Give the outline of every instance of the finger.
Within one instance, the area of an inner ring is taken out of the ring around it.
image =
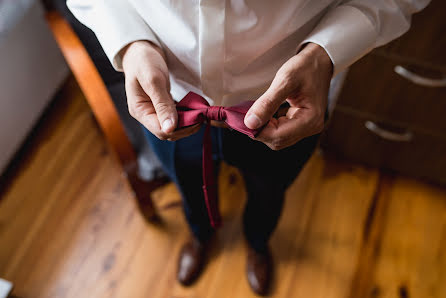
[[[280,106],[287,98],[293,90],[294,84],[292,84],[291,76],[279,71],[267,91],[259,98],[255,102],[251,107],[247,113],[245,117],[245,124],[248,128],[255,129],[260,127],[270,120],[279,108]]]
[[[256,137],[256,140],[260,141],[267,145],[267,146],[273,150],[280,150],[293,144],[297,142],[301,137],[292,130],[292,127],[295,127],[296,123],[290,123],[296,121],[290,120],[283,117],[277,121],[280,122],[277,127],[270,126],[266,126],[264,130]]]
[[[137,80],[126,79],[126,85],[125,83],[129,114],[139,122],[158,138],[164,140],[167,136],[161,129],[155,110],[152,103],[146,93],[142,89],[142,88]]]
[[[149,96],[157,115],[160,126],[165,133],[170,133],[174,131],[176,127],[177,123],[177,113],[175,104],[173,100],[168,92],[166,79],[159,75],[153,75],[143,82],[139,82],[141,86],[147,95]]]
[[[142,117],[140,123],[144,125],[147,129],[159,139],[162,140],[167,140],[170,136],[162,130],[159,124],[158,118],[156,114],[152,113],[153,114],[144,115],[146,116]]]
[[[310,122],[307,115],[305,115],[305,110],[300,113],[296,110],[295,115],[298,117],[294,118],[290,118],[285,116],[277,119],[274,124],[272,121],[267,125],[255,139],[264,143],[269,147],[274,150],[280,150],[286,147],[290,146],[294,144],[305,137],[312,134],[312,129],[310,129]],[[296,115],[301,114],[298,116]]]

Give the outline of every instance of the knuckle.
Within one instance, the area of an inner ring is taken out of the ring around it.
[[[272,96],[268,96],[259,101],[257,111],[259,111],[258,116],[262,117],[263,116],[270,116],[267,114],[271,114],[275,112],[274,110],[275,104],[275,103]]]
[[[279,77],[283,83],[283,84],[287,85],[288,84],[292,81],[293,76],[291,72],[287,71],[284,71],[279,74]]]
[[[165,80],[163,76],[159,74],[153,73],[149,73],[147,76],[146,81],[149,85],[149,86],[153,88],[156,87],[162,86],[164,84]]]
[[[162,114],[170,112],[173,108],[173,104],[168,102],[162,101],[158,101],[154,103],[154,107],[157,112],[157,113]]]
[[[277,74],[278,84],[279,82],[279,88],[286,89],[292,84],[294,77],[294,76],[290,71],[284,70],[280,70]]]

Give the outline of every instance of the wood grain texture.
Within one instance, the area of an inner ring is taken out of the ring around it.
[[[394,72],[395,66],[401,66],[424,78],[440,79],[444,77],[444,53],[446,45],[441,37],[446,25],[444,16],[445,1],[434,0],[426,9],[413,17],[413,25],[407,34],[386,46],[376,50],[354,64],[350,69],[329,125],[322,142],[327,150],[331,150],[344,158],[370,166],[393,170],[403,174],[445,184],[446,180],[446,123],[443,118],[446,107],[446,88],[421,86]],[[410,141],[389,140],[367,129],[364,124],[370,121],[387,132],[402,135],[411,135]]]
[[[219,178],[222,212],[225,224],[218,234],[211,250],[211,260],[198,282],[190,288],[180,287],[175,278],[177,254],[188,233],[181,210],[180,197],[174,185],[168,184],[154,192],[153,197],[162,219],[159,225],[148,225],[132,197],[131,190],[98,129],[81,94],[77,91],[66,97],[37,135],[32,148],[3,192],[0,207],[0,276],[13,281],[15,285],[14,295],[25,298],[140,298],[185,298],[254,297],[247,284],[245,276],[245,252],[240,220],[245,194],[242,178],[236,169],[223,165]],[[272,240],[272,248],[276,266],[275,278],[271,297],[319,297],[323,298],[368,297],[420,297],[445,298],[445,218],[446,190],[400,177],[383,178],[378,171],[332,159],[317,153],[313,156],[301,175],[288,190],[285,211]]]
[[[446,30],[446,20],[445,16],[446,6],[446,2],[442,0],[432,0],[430,4],[422,11],[413,15],[411,27],[408,32],[394,41],[376,50],[377,52],[401,59],[402,62],[421,65],[428,68],[439,70],[446,74],[446,56],[444,52],[446,48],[446,38],[444,38]]]
[[[148,182],[142,180],[139,176],[138,164],[136,158],[136,154],[125,132],[123,124],[116,109],[108,91],[93,62],[78,37],[69,25],[57,11],[49,11],[46,16],[48,24],[66,60],[78,83],[109,145],[120,162],[133,192],[139,202],[138,206],[147,219],[151,221],[158,221],[158,216],[152,202],[151,192],[161,185],[165,184],[167,179],[158,179]]]
[[[392,181],[384,196],[389,200],[386,219],[376,255],[375,269],[369,280],[373,283],[375,288],[385,297],[405,298],[414,297],[446,297],[446,252],[444,248],[446,244],[446,195],[443,188],[433,187],[404,178],[397,178]]]
[[[433,136],[422,131],[402,126],[389,125],[389,122],[381,122],[380,119],[372,114],[362,113],[341,107],[337,107],[334,112],[330,121],[329,127],[322,141],[323,147],[341,157],[370,166],[393,170],[403,174],[425,179],[443,184],[446,184],[446,138],[439,136]],[[413,135],[413,139],[407,142],[402,142],[386,140],[367,129],[365,123],[370,120],[373,121],[381,127],[390,131],[395,131],[404,132],[408,129]]]
[[[394,72],[394,67],[398,65],[395,61],[374,55],[368,55],[359,61],[350,69],[337,104],[338,107],[352,109],[360,113],[367,114],[374,118],[378,118],[380,121],[409,128],[418,129],[430,134],[437,135],[446,139],[446,123],[444,120],[444,111],[446,111],[446,87],[438,88],[431,88],[417,85],[407,80]],[[416,73],[422,74],[419,70]]]
[[[446,297],[446,253],[444,249],[446,242],[446,194],[444,188],[430,186],[410,179],[388,175],[384,175],[381,180],[374,216],[375,217],[370,228],[370,236],[364,239],[361,250],[361,254],[350,297],[381,297],[398,298],[421,297]]]
[[[385,46],[377,49],[351,66],[336,106],[333,118],[326,131],[323,143],[326,150],[332,150],[345,158],[371,166],[394,170],[402,174],[425,178],[442,184],[446,183],[446,123],[443,118],[446,107],[446,88],[438,86],[434,87],[422,86],[410,76],[397,74],[394,68],[398,66],[403,67],[417,76],[426,79],[442,80],[446,74],[446,40],[443,36],[446,28],[446,19],[444,15],[446,1],[433,0],[426,9],[414,15],[412,25],[409,31],[401,37]],[[409,141],[394,141],[381,137],[365,128],[366,121],[372,121],[386,132],[412,136]]]
[[[47,12],[46,18],[50,28],[67,62],[86,98],[105,136],[120,160],[124,165],[132,163],[136,158],[134,151],[126,135],[120,119],[112,100],[98,72],[83,45],[70,26],[57,11]]]

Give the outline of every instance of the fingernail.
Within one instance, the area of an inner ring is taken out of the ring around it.
[[[172,130],[173,124],[173,123],[171,119],[168,119],[164,120],[164,121],[162,125],[162,129],[165,133],[170,132],[171,128]]]
[[[248,127],[253,129],[257,128],[261,125],[261,121],[259,117],[258,118],[255,114],[252,114],[248,115],[245,121],[245,123]]]

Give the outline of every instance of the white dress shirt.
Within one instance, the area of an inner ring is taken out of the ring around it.
[[[190,91],[203,95],[211,105],[229,106],[246,100],[255,100],[267,89],[281,65],[294,55],[301,45],[307,42],[317,43],[326,50],[334,65],[334,74],[338,73],[376,47],[395,39],[409,29],[412,14],[424,8],[430,0],[284,0],[97,0],[67,0],[69,8],[80,21],[93,30],[115,69],[122,72],[120,50],[128,44],[137,40],[148,40],[161,47],[166,54],[170,75],[172,97],[178,101]]]

